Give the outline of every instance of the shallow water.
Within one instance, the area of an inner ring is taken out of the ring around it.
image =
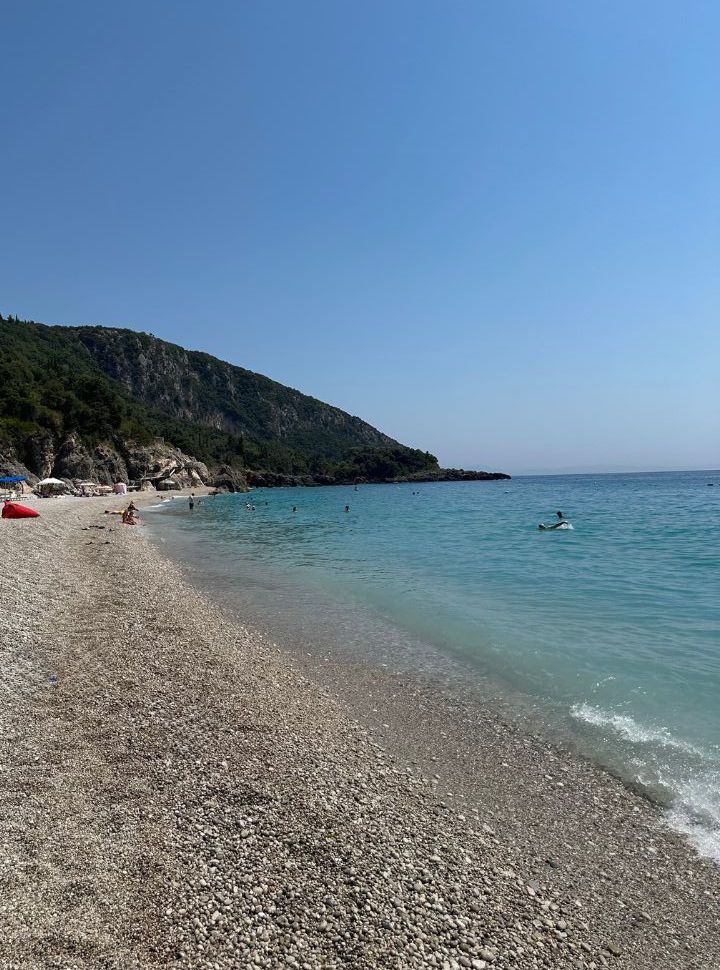
[[[191,513],[185,500],[176,499],[152,517],[152,530],[193,565],[207,584],[233,600],[252,618],[261,616],[271,630],[294,631],[313,642],[341,641],[346,650],[383,663],[437,664],[438,656],[459,661],[461,668],[527,695],[542,705],[554,728],[672,804],[667,817],[704,853],[720,860],[720,559],[720,472],[526,477],[503,482],[258,490],[251,494],[202,499]],[[536,527],[561,509],[575,529],[542,533]]]

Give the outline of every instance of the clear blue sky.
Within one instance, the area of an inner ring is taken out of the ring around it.
[[[532,469],[717,467],[720,463],[720,5],[714,2],[464,2],[420,0],[72,3],[5,3],[2,7],[0,311],[47,322],[119,325],[140,329],[257,370],[360,415],[405,442],[430,449],[445,463],[520,471]]]

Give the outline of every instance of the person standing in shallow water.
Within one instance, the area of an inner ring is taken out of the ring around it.
[[[193,510],[194,506],[194,493],[191,493],[188,500],[189,508],[191,510]]]

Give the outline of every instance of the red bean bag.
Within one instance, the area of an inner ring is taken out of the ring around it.
[[[2,508],[2,518],[9,518],[13,519],[38,517],[39,513],[33,509],[14,502],[5,502]]]

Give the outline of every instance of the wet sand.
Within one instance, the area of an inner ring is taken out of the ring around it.
[[[125,527],[103,510],[128,504],[119,498],[38,502],[41,519],[0,522],[0,545],[4,553],[0,622],[2,656],[0,968],[305,967],[575,968],[712,968],[720,966],[720,870],[667,830],[657,809],[578,756],[563,752],[492,704],[484,709],[433,684],[334,659],[293,656],[210,601],[192,585],[192,569],[180,570],[146,539],[142,527]]]

